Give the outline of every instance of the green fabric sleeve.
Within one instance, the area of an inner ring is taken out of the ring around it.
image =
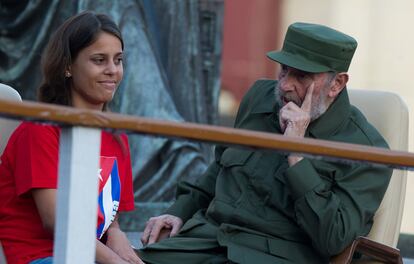
[[[294,200],[304,196],[307,193],[318,187],[318,185],[323,185],[323,182],[309,160],[304,158],[293,166],[287,169],[286,173],[287,177],[286,176],[287,184],[290,186]],[[302,173],[306,171],[308,173]]]
[[[181,218],[185,222],[190,218],[200,209],[207,208],[214,195],[216,179],[220,168],[218,161],[220,158],[222,151],[222,147],[217,147],[215,153],[216,151],[216,161],[213,162],[195,184],[193,184],[183,181],[178,184],[177,192],[176,196],[176,200],[166,212],[166,214],[170,214]]]
[[[318,162],[305,158],[287,170],[285,175],[287,184],[291,189],[294,202],[294,207],[297,224],[309,235],[313,245],[321,254],[330,256],[338,254],[358,236],[362,229],[367,234],[371,228],[373,221],[373,217],[384,195],[392,173],[392,169],[373,167],[359,164],[347,165],[338,165],[341,169],[332,170],[331,175],[320,175],[313,164]],[[321,177],[326,177],[323,181]],[[326,180],[327,176],[331,180]]]

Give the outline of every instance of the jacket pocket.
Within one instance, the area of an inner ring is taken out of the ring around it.
[[[311,160],[311,162],[313,166],[320,176],[323,181],[330,186],[334,185],[337,177],[340,177],[340,175],[337,175],[337,171],[338,171],[337,167],[336,167],[329,162],[328,162],[321,160]],[[341,166],[345,166],[347,165],[343,165]]]
[[[220,161],[220,164],[225,167],[237,166],[241,166],[245,164],[249,158],[253,153],[253,151],[245,149],[229,148],[227,148],[222,154]]]
[[[309,245],[298,243],[292,242],[287,240],[272,238],[268,238],[267,243],[268,241],[268,248],[271,255],[279,257],[285,259],[290,263],[307,263],[312,264],[327,263],[327,260],[322,258],[317,254],[316,254],[314,249]]]

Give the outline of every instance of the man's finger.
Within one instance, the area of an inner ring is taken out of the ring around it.
[[[143,245],[146,245],[148,242],[149,236],[154,224],[154,222],[153,221],[149,221],[147,224],[141,237],[141,241]]]
[[[310,112],[312,104],[312,100],[314,87],[314,82],[313,80],[309,87],[307,91],[306,95],[303,102],[301,106],[301,109],[307,112]]]
[[[295,117],[298,113],[298,111],[301,109],[298,108],[294,109],[289,109],[285,108],[287,109],[282,109],[284,110],[280,112],[280,119],[283,120],[291,119]],[[296,109],[300,109],[299,110],[298,110]]]
[[[178,233],[181,228],[182,224],[178,221],[175,221],[172,225],[172,229],[170,234],[170,238],[172,236],[174,236]]]
[[[157,221],[153,226],[149,236],[148,244],[151,244],[157,242],[161,229],[164,227],[164,223],[161,221]]]

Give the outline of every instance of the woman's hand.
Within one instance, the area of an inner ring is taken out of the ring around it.
[[[105,245],[117,254],[124,260],[132,264],[142,264],[144,263],[138,256],[133,249],[126,235],[119,227],[117,217],[106,232],[107,234],[107,240]]]
[[[96,260],[95,258],[96,263],[101,264],[129,264],[134,262],[129,262],[123,259],[116,253],[104,244],[101,241],[97,240],[96,249]]]

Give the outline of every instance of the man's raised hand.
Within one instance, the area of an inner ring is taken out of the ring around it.
[[[279,122],[281,129],[284,134],[288,136],[303,137],[309,124],[311,120],[312,99],[313,95],[314,87],[314,82],[312,82],[307,90],[307,92],[301,106],[300,107],[293,102],[290,102],[280,109],[279,116]]]

